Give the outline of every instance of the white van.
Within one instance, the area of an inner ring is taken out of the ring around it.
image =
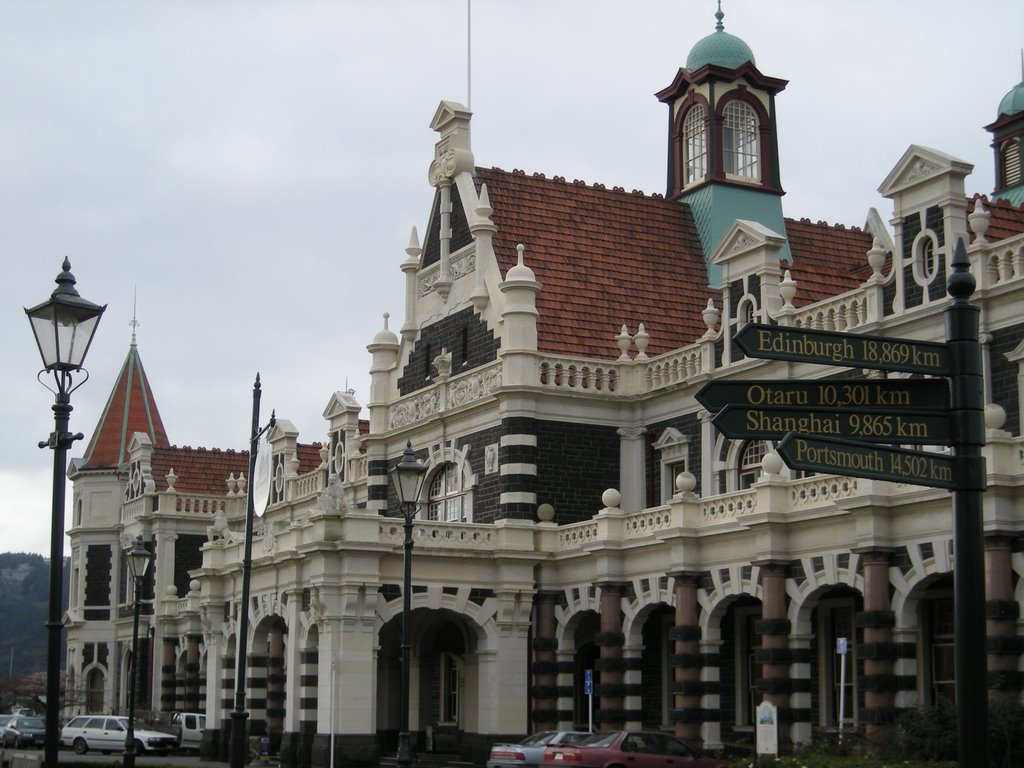
[[[172,719],[175,724],[179,749],[199,750],[206,721],[206,714],[195,713],[175,713]]]

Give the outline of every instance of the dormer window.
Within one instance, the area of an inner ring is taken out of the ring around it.
[[[736,100],[728,103],[725,107],[723,117],[723,154],[724,170],[727,176],[732,176],[755,180],[759,178],[758,148],[758,123],[756,113],[750,105],[742,101]]]
[[[707,172],[707,120],[704,108],[698,105],[690,108],[685,116],[683,126],[683,136],[685,175],[684,185],[689,185],[695,182],[703,181]]]

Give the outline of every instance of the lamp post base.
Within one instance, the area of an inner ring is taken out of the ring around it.
[[[398,740],[397,765],[401,768],[410,768],[412,761],[412,757],[410,739],[410,735],[408,731],[400,731]]]

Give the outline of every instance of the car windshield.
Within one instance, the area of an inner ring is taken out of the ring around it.
[[[15,725],[20,728],[30,728],[45,729],[45,724],[42,718],[20,718]]]
[[[542,746],[547,744],[557,735],[558,731],[547,731],[545,732],[539,732],[531,735],[518,743],[524,746]]]
[[[601,747],[607,747],[612,745],[618,736],[618,732],[612,732],[608,733],[596,733],[583,739],[579,742],[580,746]]]

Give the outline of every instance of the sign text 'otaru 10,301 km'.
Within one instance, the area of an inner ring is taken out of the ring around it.
[[[748,323],[736,334],[735,341],[742,351],[750,357],[853,367],[944,376],[949,374],[948,352],[946,345],[942,343],[837,332],[822,331]]]

